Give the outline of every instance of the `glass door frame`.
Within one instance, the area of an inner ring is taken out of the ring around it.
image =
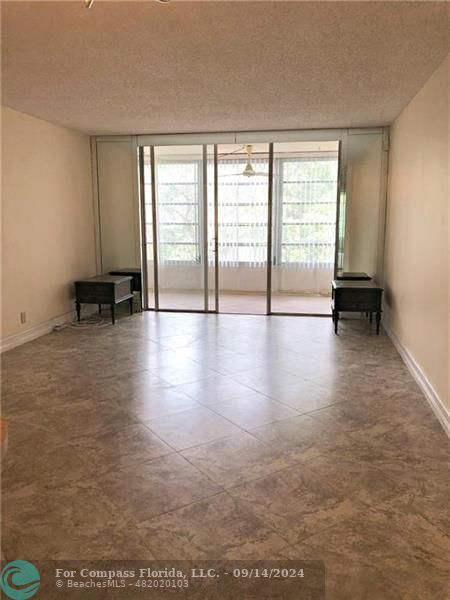
[[[159,256],[157,210],[158,197],[157,190],[155,147],[161,147],[161,145],[138,144],[138,168],[139,190],[141,249],[141,262],[143,297],[143,309],[148,310],[166,312],[212,313],[218,312],[218,278],[219,274],[218,255],[218,198],[217,175],[217,145],[214,143],[214,241],[213,249],[214,257],[214,309],[210,309],[209,302],[209,251],[208,228],[208,147],[212,144],[192,144],[202,146],[202,163],[201,167],[202,177],[201,185],[202,189],[202,202],[201,234],[203,269],[203,309],[181,308],[165,308],[160,306],[159,295],[160,290],[159,273]],[[153,280],[154,307],[149,307],[147,239],[146,206],[144,168],[144,147],[149,147],[150,153],[151,201],[151,210],[152,216]],[[166,145],[178,145],[174,143]]]
[[[274,149],[274,142],[269,142],[268,189],[268,205],[267,228],[267,248],[266,271],[267,278],[266,289],[266,315],[274,314],[271,309],[272,305],[272,273],[273,251],[273,188],[274,184],[273,179]]]
[[[267,304],[266,315],[283,316],[310,316],[331,318],[331,306],[330,309],[330,314],[323,314],[295,312],[272,311],[272,268],[274,263],[273,244],[273,201],[274,171],[273,167],[274,159],[274,143],[269,143],[269,168],[268,213],[268,234],[267,283]],[[334,261],[333,270],[333,279],[336,279],[339,268],[338,260],[339,256],[340,240],[340,234],[345,235],[345,210],[341,216],[341,197],[345,197],[345,177],[346,161],[342,161],[343,147],[346,147],[346,136],[337,136],[325,140],[338,143],[338,161],[336,195],[336,211]],[[319,141],[312,136],[309,138],[304,138],[299,141]],[[341,217],[343,217],[344,222],[342,227]],[[320,137],[323,142],[325,138]]]
[[[345,209],[348,129],[338,130],[308,130],[276,132],[242,132],[226,134],[206,134],[148,135],[136,136],[137,144],[140,217],[142,282],[143,292],[143,309],[168,312],[211,313],[220,313],[219,287],[220,273],[219,240],[219,216],[218,147],[219,143],[268,143],[269,149],[267,235],[266,286],[266,315],[311,316],[323,316],[328,317],[332,315],[315,315],[311,313],[285,313],[272,310],[273,221],[274,173],[274,142],[289,141],[338,141],[338,173],[337,186],[334,279],[341,266],[339,262],[339,252],[345,233]],[[158,248],[157,215],[157,199],[155,157],[155,147],[178,145],[202,145],[202,165],[203,217],[202,222],[204,269],[203,277],[204,305],[203,309],[187,309],[161,308],[159,301]],[[148,275],[146,225],[145,218],[146,204],[144,178],[144,147],[149,147],[150,153],[152,228],[153,239],[154,307],[149,307],[148,296]],[[209,290],[210,278],[209,274],[210,252],[208,236],[208,218],[209,214],[208,195],[208,147],[213,147],[213,188],[214,235],[212,247],[214,256],[213,266],[214,292],[214,306],[210,307]]]

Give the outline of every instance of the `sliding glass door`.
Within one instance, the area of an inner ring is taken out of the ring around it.
[[[218,146],[217,166],[218,180],[218,255],[219,277],[219,312],[253,314],[267,314],[267,254],[268,234],[269,144],[227,144]]]
[[[339,142],[274,143],[273,201],[272,206],[272,260],[271,289],[271,312],[287,314],[330,314],[330,283],[334,276],[336,247],[336,232]]]
[[[148,307],[161,310],[200,311],[216,310],[214,303],[210,306],[215,290],[214,277],[211,277],[211,259],[210,254],[213,244],[214,229],[208,211],[208,151],[212,154],[212,146],[193,145],[189,146],[159,146],[139,149],[143,159],[144,178],[140,178],[145,200],[141,204],[144,208],[146,258]]]
[[[203,310],[205,301],[204,288],[204,268],[205,262],[203,238],[203,208],[204,204],[202,158],[203,150],[201,146],[180,147],[155,147],[156,191],[156,235],[158,247],[158,277],[159,309]]]
[[[143,249],[146,271],[147,307],[160,310],[201,311],[252,314],[330,314],[330,284],[335,272],[338,201],[339,141],[255,143],[140,147],[140,167]]]

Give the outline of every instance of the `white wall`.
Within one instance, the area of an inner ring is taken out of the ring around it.
[[[447,58],[392,125],[391,140],[389,192],[387,219],[385,272],[386,280],[386,320],[389,328],[430,386],[430,393],[436,400],[449,408],[449,315],[449,272],[448,268],[449,250],[449,189],[448,120],[449,98],[448,92],[449,72],[449,59]]]
[[[135,150],[132,139],[124,137],[121,141],[99,141],[96,146],[98,171],[98,200],[100,224],[101,268],[102,272],[106,273],[110,270],[115,268],[140,266],[140,258],[139,204],[137,194],[137,168]]]
[[[73,311],[73,281],[78,278],[95,275],[94,224],[89,137],[77,132],[63,128],[2,106],[2,208],[3,212],[2,259],[2,347],[12,343],[12,339]],[[20,323],[20,312],[26,312],[27,320],[25,324]]]

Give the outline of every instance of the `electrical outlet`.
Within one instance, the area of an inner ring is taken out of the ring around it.
[[[20,320],[21,324],[25,324],[27,320],[26,312],[21,312],[20,315]]]

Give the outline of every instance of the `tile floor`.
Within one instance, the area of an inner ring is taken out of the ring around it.
[[[82,330],[67,328],[10,351],[3,356],[3,413],[10,421],[9,449],[3,464],[3,558],[64,559],[280,558],[325,559],[328,599],[444,599],[450,597],[450,499],[449,442],[386,335],[375,336],[365,320],[343,321],[339,336],[334,336],[329,319],[187,314],[143,313],[120,318],[116,325]]]

